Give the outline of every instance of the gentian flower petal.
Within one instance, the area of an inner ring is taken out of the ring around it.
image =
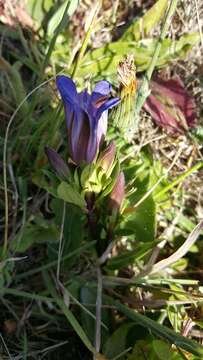
[[[75,111],[75,107],[71,102],[67,101],[64,102],[64,107],[66,118],[66,123],[68,131],[69,132],[72,126],[72,125],[74,118]]]
[[[108,100],[102,105],[102,107],[101,105],[97,111],[95,116],[98,122],[97,129],[97,141],[98,147],[100,146],[106,134],[107,130],[108,110],[109,109],[115,106],[120,102],[120,98],[116,98]]]
[[[90,135],[91,130],[89,118],[87,113],[79,108],[78,107],[75,111],[74,116],[74,120],[72,125],[70,134],[71,140],[71,145],[72,151],[71,156],[75,163],[80,163],[83,161],[91,162],[92,158],[90,161],[87,157],[87,154],[88,146]]]
[[[96,85],[91,96],[91,104],[96,108],[98,108],[107,100],[112,87],[111,88],[111,84],[107,81],[101,81],[96,84]]]
[[[89,138],[87,150],[86,157],[86,161],[89,163],[91,163],[94,159],[96,155],[99,148],[97,138],[97,126],[96,122],[92,122],[91,124]]]
[[[106,95],[106,96],[109,95],[110,92],[112,88],[111,84],[107,81],[105,80],[101,80],[103,81],[100,81],[96,84],[92,94],[93,97],[95,94]]]
[[[105,111],[112,108],[118,104],[120,102],[120,98],[113,98],[108,100],[99,107],[96,113],[96,117],[99,118],[102,114]]]
[[[78,104],[78,95],[75,84],[74,83],[72,79],[66,76],[62,75],[61,76],[57,76],[56,80],[56,84],[59,91],[64,102],[67,101],[68,101],[73,104]]]
[[[96,138],[97,136],[97,141],[98,147],[100,146],[104,139],[107,132],[108,118],[108,111],[104,111],[101,115],[98,120],[97,127],[97,133]]]
[[[89,106],[91,102],[91,96],[87,91],[86,89],[84,90],[80,93],[78,95],[79,103],[80,107],[81,107],[86,111],[88,111]]]

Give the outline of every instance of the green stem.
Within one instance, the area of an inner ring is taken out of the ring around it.
[[[200,162],[196,164],[191,168],[189,169],[185,172],[179,176],[171,183],[166,186],[156,194],[155,193],[154,199],[157,200],[166,193],[170,190],[174,188],[177,185],[184,181],[185,178],[189,176],[196,171],[203,167],[203,162]]]
[[[10,288],[2,287],[1,290],[1,295],[12,295],[16,297],[21,297],[32,300],[47,302],[56,302],[54,301],[56,300],[51,297],[44,296],[39,294],[26,292],[21,290]]]
[[[72,77],[75,77],[82,59],[86,50],[88,44],[92,31],[93,27],[95,24],[95,20],[98,13],[100,9],[101,5],[101,0],[99,0],[96,4],[92,11],[92,16],[90,18],[90,23],[83,42],[80,50],[75,63],[72,74]]]
[[[56,266],[58,261],[57,259],[51,262],[38,267],[38,268],[27,271],[18,275],[16,275],[16,279],[18,280],[23,279],[27,277],[30,277],[38,273]],[[86,250],[94,246],[96,242],[94,241],[93,240],[92,242],[85,244],[79,248],[71,252],[70,252],[63,257],[61,258],[63,259],[60,260],[65,261],[70,258],[74,257],[78,255],[84,250]]]
[[[53,50],[58,36],[65,26],[66,26],[69,19],[69,14],[68,16],[70,6],[71,4],[71,0],[69,0],[67,3],[66,7],[61,20],[55,31],[50,43],[48,50],[43,63],[42,66],[40,79],[43,78],[45,71],[46,68],[48,64]]]
[[[143,79],[142,84],[138,92],[138,95],[136,101],[136,114],[139,118],[139,114],[144,103],[149,94],[149,82],[151,78],[158,59],[162,45],[163,40],[164,40],[170,25],[172,16],[173,16],[177,6],[178,0],[171,0],[166,14],[164,22],[162,27],[160,36],[157,42],[154,53],[149,66]]]
[[[54,78],[50,78],[37,86],[29,93],[26,96],[20,103],[12,115],[8,123],[5,134],[3,152],[3,179],[4,189],[5,209],[5,223],[4,236],[4,240],[2,254],[2,259],[4,259],[7,253],[8,247],[8,225],[9,221],[8,208],[8,191],[7,170],[7,148],[9,133],[11,127],[16,116],[22,107],[26,102],[30,96],[34,93],[40,88],[45,85]]]

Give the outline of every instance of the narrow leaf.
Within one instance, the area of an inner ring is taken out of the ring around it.
[[[76,10],[79,3],[79,0],[71,0],[73,1],[67,0],[69,1],[66,1],[55,11],[53,15],[49,21],[47,29],[47,32],[50,37],[53,36],[56,30],[60,23],[61,30],[66,26],[68,17],[72,16],[75,11]],[[66,20],[64,17],[64,20],[62,24],[61,23],[63,16],[63,15],[66,10],[67,4],[68,6]]]
[[[137,41],[142,37],[146,37],[153,28],[159,23],[163,16],[165,12],[168,5],[168,0],[158,0],[144,15],[144,16],[139,19],[134,21],[120,39],[124,40]]]
[[[165,259],[160,261],[153,266],[151,272],[150,270],[150,274],[152,274],[158,272],[159,272],[165,268],[168,267],[180,259],[184,256],[185,256],[191,247],[195,242],[200,234],[203,228],[203,219],[193,230],[190,234],[187,239],[177,251],[167,258]]]
[[[167,340],[172,344],[174,344],[178,347],[182,348],[182,349],[187,351],[202,358],[203,354],[203,347],[196,342],[183,336],[164,326],[149,318],[130,309],[126,306],[117,301],[113,300],[112,301],[113,305],[115,305],[117,309],[127,316],[130,319],[153,332],[156,336],[163,338]]]
[[[119,63],[127,53],[134,55],[136,68],[137,72],[143,71],[147,69],[154,53],[157,42],[157,39],[145,39],[138,42],[139,43],[128,41],[119,41],[108,44],[101,48],[89,51],[84,58],[78,71],[77,76],[82,77],[91,73],[92,76],[101,75],[99,76],[115,75]],[[200,37],[198,33],[185,34],[178,40],[175,41],[170,39],[163,40],[158,60],[155,67],[161,67],[169,63],[173,60],[176,60],[180,58],[184,59],[191,48],[199,43]]]
[[[90,352],[94,353],[96,352],[94,348],[90,342],[86,334],[77,320],[71,311],[60,298],[57,294],[56,290],[55,289],[52,284],[51,280],[47,272],[44,271],[43,274],[44,279],[47,287],[50,293],[65,316],[79,337],[85,345],[90,351]]]

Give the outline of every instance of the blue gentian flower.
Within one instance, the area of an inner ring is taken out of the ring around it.
[[[77,92],[75,84],[71,78],[64,76],[58,76],[56,80],[57,87],[59,91],[63,101],[65,112],[67,129],[68,131],[68,143],[71,159],[78,165],[83,162],[90,163],[94,160],[98,152],[107,130],[107,126],[108,110],[118,104],[120,100],[119,98],[109,98],[111,87],[110,83],[106,81],[101,81],[97,83],[91,95],[85,90],[80,93]]]

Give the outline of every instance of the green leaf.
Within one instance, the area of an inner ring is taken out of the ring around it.
[[[60,182],[62,183],[58,186],[57,193],[59,197],[60,198],[66,202],[71,203],[75,205],[81,207],[79,208],[85,209],[86,207],[86,203],[84,197],[78,193],[78,192],[74,187],[69,184],[65,182]]]
[[[88,337],[93,344],[95,337],[96,321],[86,312],[82,309],[81,310],[81,320],[83,327],[86,331],[88,335]],[[87,306],[87,304],[96,304],[97,298],[97,294],[96,289],[89,288],[86,286],[82,286],[80,290],[80,302],[84,305],[82,306]],[[102,323],[101,330],[101,338],[102,344],[109,336],[108,326],[111,326],[110,321],[110,314],[109,309],[102,309],[101,314],[101,319]],[[93,307],[91,311],[96,316],[95,312],[97,310]]]
[[[127,359],[130,360],[144,360],[146,359],[155,360],[151,355],[151,343],[149,343],[149,341],[142,340],[138,340],[134,346],[133,349],[132,353],[129,355]]]
[[[13,94],[13,96],[15,100],[16,106],[18,106],[22,103],[20,109],[22,116],[27,116],[28,110],[28,103],[25,99],[26,97],[26,93],[20,72],[18,68],[20,64],[20,63],[17,62],[12,65],[6,60],[1,56],[0,59],[0,70],[4,71],[8,76],[9,80],[9,85]]]
[[[107,179],[106,184],[103,184],[103,186],[106,185],[106,186],[102,192],[100,198],[101,199],[108,195],[113,189],[114,186],[116,182],[117,178],[119,174],[120,169],[120,165],[118,161],[117,161],[115,166],[114,167],[114,168],[109,179]]]
[[[63,247],[63,255],[68,254],[69,252],[79,248],[84,239],[85,231],[84,227],[85,225],[86,219],[81,209],[71,204],[66,204],[64,224],[63,233],[63,238],[65,239]],[[61,199],[54,198],[51,203],[51,206],[54,212],[55,216],[55,222],[60,229],[61,223],[63,217],[64,203]],[[51,243],[51,245],[53,252],[53,257],[55,257],[58,250],[58,244],[56,244],[55,249]],[[69,262],[69,266],[75,262],[76,258],[74,257]],[[67,262],[65,266],[67,267]]]
[[[36,21],[39,26],[43,19],[52,6],[53,6],[54,0],[30,0],[25,2],[26,6],[26,9],[30,16]]]
[[[181,308],[184,309],[184,307],[179,307],[175,305],[170,305],[172,306],[168,306],[167,311],[168,318],[175,332],[180,332],[182,327],[182,321],[184,315],[185,317],[185,311],[183,312],[182,313]],[[171,295],[170,300],[174,300],[174,297],[172,296]]]
[[[56,29],[60,23],[63,17],[63,15],[68,3],[70,3],[70,6],[68,7],[67,16],[68,17],[72,16],[75,11],[76,10],[79,3],[79,0],[71,0],[73,1],[67,0],[54,12],[54,14],[49,21],[47,29],[47,32],[48,36],[52,37],[53,36]]]
[[[84,329],[86,329],[86,331],[88,335],[89,340],[92,342],[94,342],[95,334],[95,320],[91,318],[88,314],[83,311],[81,313],[81,322]],[[80,294],[80,300],[83,305],[86,306],[86,304],[95,304],[96,302],[96,293],[92,291],[88,287],[84,286],[85,287],[81,287]],[[94,314],[95,316],[95,311],[93,307],[92,311]]]
[[[130,309],[126,306],[118,302],[119,301],[112,300],[112,304],[120,311],[124,314],[130,319],[151,331],[157,336],[163,338],[167,340],[172,344],[174,344],[178,347],[200,357],[201,359],[203,356],[203,346],[192,340],[187,338],[160,324],[144,315],[138,313]]]
[[[153,360],[181,360],[186,359],[179,354],[176,349],[172,348],[171,345],[161,340],[155,340],[151,342],[148,341],[150,340],[137,340],[133,349],[132,354],[128,355],[128,360],[144,360],[148,359]]]
[[[135,20],[125,32],[121,38],[122,40],[126,41],[136,41],[140,40],[141,37],[146,37],[153,28],[159,23],[163,16],[165,12],[168,5],[168,0],[158,0],[144,15],[144,16],[137,20],[138,19]]]
[[[156,222],[156,205],[154,201],[152,196],[148,196],[134,211],[132,214],[124,224],[122,227],[126,230],[131,230],[134,235],[135,239],[139,242],[153,242],[155,238]]]
[[[155,200],[158,200],[162,198],[162,196],[171,190],[176,186],[182,183],[185,179],[196,171],[203,167],[203,162],[199,162],[192,167],[186,171],[182,174],[178,176],[171,182],[165,185],[160,191],[156,191],[154,196]]]
[[[141,259],[151,251],[153,244],[152,242],[144,244],[142,243],[139,247],[132,251],[132,250],[122,252],[122,254],[111,258],[109,259],[105,268],[108,270],[115,270],[123,268],[135,263],[136,260],[140,260]]]
[[[154,340],[152,343],[153,348],[159,360],[163,360],[168,359],[166,360],[171,360],[172,356],[171,346],[167,343],[162,341],[163,340]]]
[[[56,176],[52,173],[48,171],[44,170],[40,171],[42,172],[38,171],[32,175],[32,182],[39,187],[43,188],[44,189],[53,196],[57,197],[57,187],[59,183],[59,181]],[[48,181],[47,179],[48,177]]]
[[[11,244],[11,247],[13,251],[21,253],[25,252],[28,249],[34,244],[39,243],[41,244],[46,242],[50,243],[51,242],[55,242],[57,241],[59,237],[59,233],[55,225],[53,224],[47,224],[43,226],[41,226],[37,224],[36,223],[32,225],[28,223],[22,230],[20,230],[18,234]]]
[[[63,300],[59,297],[52,283],[51,279],[46,271],[44,271],[43,274],[44,280],[48,290],[67,319],[81,340],[84,344],[89,350],[90,352],[94,353],[96,352],[94,348],[90,342],[85,332],[72,312],[66,305]]]
[[[127,347],[126,343],[127,341],[127,337],[129,330],[135,325],[132,323],[126,323],[122,325],[109,337],[109,338],[105,344],[103,350],[104,355],[109,359],[112,359],[117,356],[121,354]],[[119,357],[120,360],[124,359],[120,357]]]
[[[87,348],[93,353],[95,353],[95,351],[88,338],[86,334],[81,326],[74,315],[73,314],[66,306],[61,300],[57,300],[57,302],[62,311],[67,319],[68,320],[75,331]]]
[[[59,35],[66,27],[68,23],[68,21],[70,17],[69,13],[73,14],[73,13],[76,9],[77,5],[76,7],[72,6],[72,5],[76,4],[76,0],[67,0],[64,5],[64,8],[62,8],[63,12],[59,14],[61,16],[57,16],[57,17],[54,21],[54,25],[50,28],[53,33],[51,37],[51,39],[42,67],[42,72],[43,74],[46,68],[49,63],[50,58],[55,46],[57,39]]]
[[[78,71],[78,76],[81,77],[91,74],[93,76],[111,76],[116,74],[118,64],[127,53],[133,54],[135,58],[135,64],[138,72],[146,70],[150,63],[157,43],[157,39],[145,39],[138,42],[139,43],[127,41],[119,41],[108,44],[98,49],[89,51],[84,58]],[[162,43],[160,53],[156,67],[161,67],[169,63],[170,61],[182,58],[184,59],[190,49],[199,43],[200,37],[198,33],[190,33],[182,36],[179,40],[175,41],[166,38]]]

